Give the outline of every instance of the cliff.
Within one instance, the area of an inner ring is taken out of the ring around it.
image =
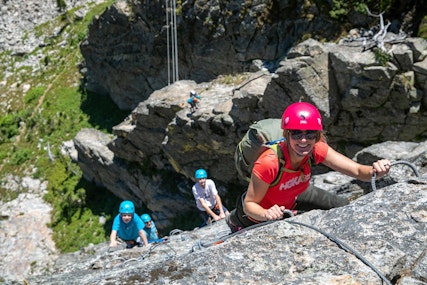
[[[234,185],[241,189],[245,186],[238,178],[233,159],[236,146],[252,122],[268,117],[279,118],[288,104],[302,100],[314,103],[320,110],[330,145],[352,157],[367,144],[382,141],[408,141],[425,139],[427,135],[426,107],[427,41],[417,38],[410,38],[403,42],[392,46],[393,59],[384,66],[377,63],[373,52],[331,43],[322,44],[313,40],[306,41],[291,49],[288,56],[274,73],[265,70],[237,75],[231,85],[223,76],[205,84],[182,80],[156,91],[146,100],[141,102],[122,123],[114,127],[112,136],[87,129],[81,131],[74,140],[78,155],[77,162],[83,170],[86,179],[108,189],[123,199],[130,199],[147,206],[162,226],[173,224],[173,217],[192,208],[191,186],[193,174],[196,169],[202,167],[224,188],[221,193],[230,198],[229,203],[233,204],[236,194],[229,190]],[[199,109],[192,113],[185,102],[191,89],[196,90],[202,97]],[[383,157],[397,159],[386,152],[381,154],[375,154],[363,163],[371,164],[374,160]],[[328,169],[317,169],[320,174]]]
[[[415,178],[383,188],[362,197],[347,206],[327,211],[316,210],[285,220],[275,222],[242,232],[236,235],[228,235],[229,231],[223,220],[209,226],[191,231],[174,231],[168,243],[152,245],[148,248],[121,249],[110,251],[107,244],[92,246],[78,252],[61,256],[50,270],[51,274],[27,278],[28,284],[208,284],[361,284],[370,285],[383,284],[418,285],[427,284],[427,258],[426,254],[427,236],[427,181],[425,177]]]
[[[426,170],[426,112],[426,45],[424,40],[412,37],[386,46],[392,57],[382,66],[373,50],[308,40],[297,46],[302,39],[311,37],[321,40],[335,38],[341,29],[328,16],[327,1],[236,1],[220,2],[186,1],[179,19],[180,78],[185,78],[167,87],[164,9],[162,1],[119,1],[104,14],[94,20],[88,36],[81,46],[86,61],[80,68],[86,74],[81,87],[110,95],[121,109],[134,110],[125,121],[115,127],[113,136],[85,128],[73,140],[80,153],[71,155],[84,171],[86,178],[109,190],[119,197],[131,199],[149,207],[162,228],[171,227],[178,216],[186,218],[194,211],[194,202],[189,192],[194,167],[205,167],[217,182],[228,207],[233,208],[234,198],[244,187],[236,176],[232,160],[235,145],[251,122],[267,117],[278,117],[288,103],[302,98],[317,104],[324,116],[330,143],[358,161],[369,163],[379,157],[410,160],[425,174]],[[171,238],[171,243],[155,247],[150,251],[139,250],[108,253],[106,244],[92,246],[73,254],[59,255],[51,238],[51,230],[47,228],[51,208],[41,198],[46,192],[46,181],[26,177],[20,178],[6,175],[1,182],[20,194],[18,199],[0,205],[1,225],[2,281],[11,278],[30,283],[108,283],[110,279],[116,283],[221,283],[253,282],[280,283],[284,277],[297,283],[310,281],[314,284],[339,282],[379,283],[378,277],[362,264],[350,270],[358,261],[345,253],[344,269],[336,265],[343,252],[322,238],[305,232],[296,234],[295,244],[278,242],[292,240],[295,225],[279,222],[228,240],[216,250],[204,248],[199,242],[217,240],[227,230],[222,223]],[[333,233],[363,252],[390,280],[404,284],[422,284],[425,280],[425,236],[424,179],[406,180],[412,173],[398,172],[391,175],[393,182],[405,178],[383,195],[383,190],[365,196],[344,210],[346,214],[329,220],[328,212],[313,212],[296,218]],[[5,89],[2,107],[11,108],[10,90],[15,90],[19,101],[31,85],[25,81],[40,72],[41,52],[32,53],[33,47],[54,43],[65,49],[78,36],[68,34],[68,22],[54,28],[51,34],[41,35],[31,29],[52,17],[63,15],[56,3],[49,1],[2,1],[0,24],[0,50],[9,50],[16,69],[5,69],[5,77],[0,84]],[[333,173],[313,177],[317,185],[346,196],[357,197],[371,190],[371,186]],[[78,21],[88,10],[88,5],[99,1],[65,1],[67,6],[75,8],[68,16]],[[195,89],[203,96],[200,108],[194,113],[189,112],[186,100],[190,89]],[[405,1],[411,12],[396,6],[396,13],[407,19],[415,11],[422,13],[422,1]],[[227,256],[224,262],[214,268],[199,265],[220,255]],[[11,71],[21,72],[28,68],[27,76],[10,83]],[[375,221],[358,215],[359,207],[368,212],[372,208]],[[309,255],[320,248],[308,241],[320,241],[322,255]],[[357,14],[358,25],[366,24],[371,20]],[[365,145],[380,141],[388,142],[366,149]],[[374,231],[359,232],[356,223]],[[138,263],[134,272],[125,266],[134,262]],[[289,256],[284,267],[278,261]],[[319,268],[318,259],[325,260],[324,267]],[[396,229],[404,227],[407,231],[395,234]],[[204,269],[212,273],[205,279]],[[139,263],[141,255],[148,263]],[[274,249],[263,255],[264,248]],[[271,255],[276,249],[281,255]],[[198,250],[200,255],[188,254]],[[276,257],[272,266],[270,256]],[[164,261],[176,257],[165,265]],[[32,63],[27,66],[21,60]],[[349,223],[337,223],[350,219]],[[390,247],[393,257],[389,258]]]

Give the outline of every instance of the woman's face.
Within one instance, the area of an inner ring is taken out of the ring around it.
[[[312,150],[319,136],[319,132],[318,131],[310,130],[288,130],[287,133],[288,134],[287,139],[289,143],[290,149],[294,151],[297,155],[298,156],[304,156],[310,153]]]

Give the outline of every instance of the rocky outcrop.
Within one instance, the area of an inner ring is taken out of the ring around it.
[[[94,20],[89,29],[88,38],[81,44],[81,50],[86,62],[85,76],[87,80],[86,86],[89,90],[110,95],[114,102],[122,109],[132,110],[142,101],[148,98],[151,93],[168,85],[171,81],[170,69],[173,63],[177,63],[178,79],[184,80],[191,79],[198,83],[211,81],[221,74],[232,74],[256,70],[256,66],[259,62],[270,70],[275,70],[281,60],[285,58],[290,48],[307,38],[317,38],[332,41],[338,38],[341,32],[341,24],[330,17],[331,1],[270,1],[184,1],[178,6],[176,16],[176,26],[166,23],[167,19],[165,1],[137,1],[119,0],[100,17]],[[425,10],[419,1],[408,1],[403,5],[389,9],[394,12],[385,15],[385,19],[394,22],[389,30],[398,34],[400,28],[417,26],[418,13],[423,14]],[[348,16],[349,26],[366,28],[377,22],[377,18],[370,18],[354,11]],[[179,57],[173,60],[171,34],[176,27],[176,51]]]
[[[192,165],[208,167],[218,182],[221,194],[230,194],[228,180],[233,175],[228,167],[233,149],[232,145],[245,131],[249,122],[270,115],[266,110],[278,111],[275,95],[265,100],[276,87],[272,84],[277,74],[270,74],[267,70],[276,70],[277,64],[293,43],[305,33],[321,27],[328,31],[335,31],[332,23],[319,17],[311,18],[317,11],[317,6],[305,5],[309,10],[293,9],[293,4],[301,8],[306,1],[283,1],[271,11],[286,18],[281,27],[263,23],[259,27],[257,21],[263,14],[228,14],[228,11],[265,11],[267,1],[246,3],[226,2],[229,8],[210,6],[196,6],[194,1],[187,1],[183,10],[190,21],[180,18],[180,22],[189,25],[178,33],[187,41],[180,40],[180,71],[196,81],[179,81],[169,88],[183,93],[165,93],[161,90],[150,100],[138,107],[128,120],[115,128],[115,137],[84,129],[76,138],[80,163],[86,177],[109,189],[118,196],[148,205],[161,226],[172,225],[173,218],[194,206],[189,190]],[[42,194],[28,190],[27,180],[23,178],[24,192],[17,200],[0,205],[1,223],[1,281],[9,284],[8,278],[13,278],[29,284],[70,283],[82,284],[109,278],[109,268],[113,282],[123,283],[118,275],[128,272],[124,265],[137,261],[143,251],[119,251],[110,255],[106,254],[106,244],[90,247],[83,251],[59,257],[51,238],[52,232],[45,226],[49,221],[50,207],[40,198]],[[96,21],[82,50],[90,50],[87,55],[89,87],[98,87],[91,90],[111,93],[122,108],[136,105],[154,91],[166,85],[165,56],[156,54],[165,48],[165,38],[160,39],[155,35],[164,35],[164,23],[152,23],[162,18],[146,7],[150,5],[161,5],[162,1],[125,1],[120,1]],[[0,50],[10,50],[13,56],[26,56],[35,68],[40,63],[41,53],[29,54],[37,45],[43,46],[45,37],[57,37],[68,24],[58,26],[48,35],[35,37],[32,28],[62,13],[56,5],[64,1],[5,1],[0,8]],[[198,239],[210,239],[219,231],[226,230],[222,222],[212,228],[185,233],[161,251],[157,248],[149,255],[154,267],[149,282],[157,283],[172,279],[183,283],[205,281],[196,276],[183,278],[188,272],[179,259],[190,265],[194,255],[187,256],[190,246],[192,250],[202,249]],[[395,159],[408,156],[420,167],[425,167],[425,144],[403,143],[400,145],[385,145],[367,154],[367,164],[379,155]],[[424,53],[422,43],[415,42],[401,46],[401,51],[394,54],[403,71],[415,71],[415,82],[425,82],[425,64],[421,59]],[[316,177],[316,184],[336,192],[346,190],[365,192],[369,187],[335,174]],[[389,138],[410,126],[404,137],[412,138],[415,132],[423,138],[423,104],[415,104],[402,128],[389,133]],[[299,73],[298,69],[286,69],[281,73],[313,85],[313,89],[290,84],[290,91],[302,89],[310,94],[323,94],[330,81],[320,85],[314,80],[310,82],[310,73]],[[198,111],[190,115],[184,105],[189,88],[196,89],[205,96]],[[246,81],[228,85],[228,76],[220,76],[218,81],[209,82],[220,74],[254,71],[256,67],[266,68],[263,72],[248,74]],[[425,101],[425,86],[419,85],[407,93],[406,77],[402,77],[403,94],[409,94],[411,104]],[[424,255],[419,255],[420,263],[414,263],[413,273],[408,280],[424,280]],[[81,6],[72,16],[79,20],[86,12],[86,4],[94,1],[66,1],[67,8]],[[167,272],[156,261],[168,259],[175,250],[179,257],[177,263],[170,263]],[[409,99],[391,101],[405,111]],[[244,270],[235,276],[241,280],[258,279],[251,275],[243,276]],[[418,253],[407,247],[410,263]],[[362,121],[366,117],[353,117],[359,110],[350,109],[353,120]],[[209,280],[221,281],[221,268]],[[410,217],[418,222],[424,213],[417,212]],[[301,259],[296,256],[293,260],[298,272]],[[360,109],[371,106],[357,99]],[[390,278],[396,279],[395,271],[385,271]],[[48,271],[51,276],[30,277]],[[177,143],[181,142],[192,142],[182,149]],[[314,48],[306,50],[310,56],[317,54]],[[314,67],[315,72],[323,75],[328,73]],[[244,257],[261,259],[249,252]],[[241,256],[233,253],[231,259],[238,261]],[[332,116],[331,122],[342,122],[343,115],[339,120]],[[129,282],[136,283],[139,277],[132,276]],[[11,70],[5,70],[5,79],[12,74]],[[243,240],[245,246],[251,246],[250,240]],[[326,116],[328,109],[319,105]],[[165,186],[165,178],[173,182]],[[297,58],[306,53],[297,51]],[[317,104],[324,102],[310,97]],[[382,154],[382,147],[391,151]],[[231,277],[223,282],[234,283]],[[202,253],[201,257],[216,258]],[[343,186],[335,183],[349,181]],[[277,88],[279,95],[285,89]],[[236,250],[242,250],[235,241]],[[28,90],[29,85],[25,84],[23,90]],[[417,238],[415,244],[423,244]],[[237,273],[228,271],[227,276]],[[190,241],[184,242],[188,234]],[[201,259],[194,259],[201,265]],[[199,155],[200,162],[194,160]]]
[[[197,167],[202,166],[209,169],[210,175],[226,183],[236,182],[236,174],[233,157],[235,147],[252,122],[265,118],[280,118],[283,111],[290,103],[302,100],[314,103],[321,111],[329,143],[334,146],[343,145],[355,146],[364,144],[390,140],[409,141],[427,137],[427,81],[425,75],[427,69],[420,68],[427,62],[427,41],[420,39],[410,39],[405,43],[398,45],[394,50],[405,50],[395,54],[395,59],[384,66],[376,64],[374,53],[332,44],[321,44],[312,40],[305,41],[291,50],[286,60],[282,61],[274,74],[264,71],[246,74],[245,80],[236,85],[227,84],[220,78],[208,83],[197,85],[193,82],[182,81],[155,92],[146,100],[140,103],[129,118],[114,128],[115,137],[109,145],[117,157],[130,161],[140,163],[147,157],[160,156],[168,161],[176,171],[190,178]],[[200,108],[194,113],[190,113],[185,102],[190,89],[195,89],[202,97]],[[404,56],[413,59],[412,67],[401,67]],[[351,156],[355,154],[349,150],[342,150]]]
[[[46,1],[34,0],[29,1],[25,0],[10,1],[4,0],[0,8],[0,51],[8,50],[17,55],[22,55],[30,53],[38,46],[44,46],[46,37],[56,37],[64,27],[60,26],[53,30],[53,34],[37,35],[34,28],[53,19],[66,11],[78,7],[79,9],[74,14],[81,17],[86,13],[88,5],[104,2],[103,0],[70,0],[56,1],[50,0]]]
[[[285,220],[275,222],[232,236],[226,235],[230,232],[223,220],[210,226],[191,231],[174,231],[169,243],[152,245],[148,248],[121,249],[110,252],[106,244],[92,246],[78,252],[61,256],[50,270],[50,274],[41,276],[33,276],[27,279],[30,284],[206,284],[364,284],[368,285],[385,284],[416,285],[427,284],[427,260],[426,256],[427,234],[427,177],[424,176],[379,189],[354,201],[348,206],[327,211],[316,210]]]
[[[192,195],[188,188],[190,186],[179,188],[183,191],[176,192],[173,188],[166,191],[158,191],[167,187],[162,182],[160,174],[153,176],[143,172],[140,165],[131,165],[124,160],[116,157],[107,145],[111,140],[110,136],[100,132],[89,129],[84,129],[75,137],[75,146],[77,150],[85,155],[79,154],[79,164],[85,174],[87,180],[96,182],[100,186],[106,187],[113,193],[124,199],[135,201],[139,206],[143,205],[150,205],[151,210],[156,211],[156,225],[160,228],[170,224],[174,217],[180,216],[191,210],[194,206]]]
[[[303,2],[279,1],[275,7],[255,1],[250,8],[258,7],[257,12],[275,11],[261,29],[253,19],[261,15],[248,14],[237,22],[236,15],[242,12],[241,2],[228,2],[224,5],[214,2],[205,3],[185,2],[178,19],[180,73],[193,80],[183,80],[167,85],[165,55],[160,52],[166,50],[166,28],[161,20],[165,11],[158,1],[143,2],[118,1],[91,25],[88,37],[80,46],[86,61],[88,88],[109,94],[121,109],[134,108],[130,116],[113,129],[114,138],[102,138],[102,152],[106,151],[110,160],[98,157],[90,142],[101,134],[93,130],[84,130],[74,139],[79,155],[78,161],[86,178],[111,191],[123,199],[131,199],[148,207],[159,221],[160,226],[169,224],[180,208],[191,209],[192,198],[189,194],[194,170],[202,166],[218,184],[227,198],[231,194],[228,204],[235,204],[231,187],[243,187],[235,169],[233,158],[235,147],[252,122],[265,118],[279,118],[287,104],[301,100],[312,102],[320,109],[330,144],[350,157],[368,144],[384,141],[423,141],[427,136],[426,108],[427,104],[426,76],[427,42],[421,38],[412,38],[387,46],[391,56],[383,65],[372,50],[330,43],[322,44],[312,39],[292,47],[295,40],[323,22],[323,13],[309,5],[311,10],[297,9]],[[186,102],[190,89],[194,89],[203,97],[199,109],[191,114]],[[181,206],[162,209],[158,204],[157,197],[162,197]],[[300,20],[296,26],[294,16],[299,19],[311,13],[316,15],[310,24]],[[276,11],[285,11],[289,17],[279,17]],[[240,11],[234,15],[225,11]],[[327,171],[319,168],[318,173]],[[217,76],[229,73],[235,75]]]
[[[42,197],[47,191],[47,183],[41,183],[39,180],[28,177],[21,178],[8,176],[1,184],[2,189],[6,189],[13,193],[20,193],[17,198],[10,201],[0,203],[0,225],[1,229],[0,234],[0,254],[2,258],[0,261],[0,283],[9,280],[17,280],[22,279],[31,274],[38,275],[44,273],[46,268],[54,265],[59,254],[52,239],[52,230],[46,226],[51,220],[51,206],[44,201]]]
[[[222,76],[211,82],[198,84],[193,81],[181,81],[156,91],[146,100],[140,103],[126,120],[113,128],[114,137],[108,137],[93,130],[84,130],[77,135],[75,142],[79,155],[78,161],[87,179],[105,187],[123,199],[131,199],[147,206],[161,222],[169,223],[179,208],[191,209],[192,198],[189,194],[194,170],[203,166],[220,186],[224,186],[224,193],[228,196],[231,185],[245,185],[238,178],[233,159],[235,147],[252,122],[269,117],[280,117],[286,105],[301,99],[316,104],[324,117],[324,127],[331,145],[352,158],[365,144],[383,141],[414,141],[427,138],[426,103],[426,70],[421,67],[427,60],[427,44],[425,40],[412,38],[392,48],[395,52],[392,60],[386,66],[378,65],[372,52],[334,44],[321,44],[311,39],[291,49],[287,59],[282,61],[274,74],[266,70],[236,76],[232,85]],[[202,97],[199,109],[191,113],[186,103],[190,89],[196,90]],[[396,159],[396,154],[382,152],[372,155],[365,163],[369,164],[381,157]],[[166,197],[172,203],[162,209],[156,197]],[[316,172],[321,173],[326,170],[319,168]],[[172,206],[174,201],[181,206]],[[234,199],[230,198],[230,204],[234,204]]]
[[[303,1],[290,2],[286,1],[253,1],[249,2],[239,1],[216,2],[212,1],[184,1],[177,11],[177,44],[179,79],[190,79],[200,82],[209,81],[220,75],[248,71],[254,67],[251,60],[262,59],[274,65],[274,61],[284,56],[286,51],[304,32],[309,33],[322,23],[328,26],[325,30],[335,31],[337,26],[324,20],[324,16],[312,6],[312,13],[318,13],[311,23],[302,19],[309,12],[301,8]],[[165,23],[166,15],[166,7],[164,1],[118,1],[92,24],[87,38],[81,45],[81,50],[86,62],[87,70],[87,89],[108,94],[121,109],[133,109],[154,91],[167,86],[170,81],[168,70],[173,61],[168,55],[172,56],[172,43],[169,37],[174,27]],[[294,25],[296,20],[300,25]],[[169,19],[173,16],[169,13]]]

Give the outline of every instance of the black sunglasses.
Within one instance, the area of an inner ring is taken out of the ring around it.
[[[295,140],[301,140],[304,136],[306,139],[307,140],[312,140],[316,139],[318,135],[318,131],[309,130],[304,132],[305,131],[297,130],[291,130],[289,131],[292,139]]]

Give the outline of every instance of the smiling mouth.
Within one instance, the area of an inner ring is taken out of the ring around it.
[[[312,147],[308,144],[296,144],[296,148],[297,147],[301,149],[307,149]]]
[[[295,146],[295,150],[297,154],[301,155],[305,155],[309,153],[311,150],[312,149],[310,144],[296,144]]]

